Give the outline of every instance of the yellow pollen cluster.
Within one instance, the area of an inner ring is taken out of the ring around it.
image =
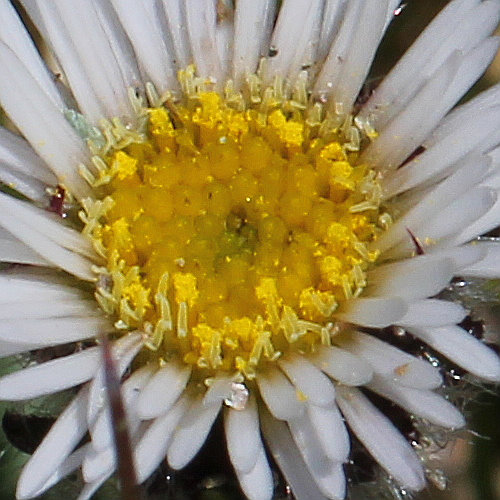
[[[325,135],[323,123],[308,121],[306,111],[278,102],[271,106],[235,106],[215,92],[201,91],[187,97],[182,105],[168,101],[164,106],[147,109],[146,129],[119,147],[109,148],[94,161],[96,172],[85,177],[95,188],[97,199],[84,201],[81,217],[97,251],[106,259],[106,266],[97,270],[99,274],[96,296],[102,308],[116,319],[117,329],[142,329],[149,335],[150,356],[166,357],[175,352],[187,362],[208,375],[216,370],[238,371],[252,379],[258,365],[276,359],[287,350],[310,351],[319,343],[328,344],[333,330],[334,312],[345,300],[359,295],[364,288],[366,271],[378,256],[367,249],[378,233],[380,187],[371,169],[356,163],[356,153],[348,152],[340,133],[330,129]]]

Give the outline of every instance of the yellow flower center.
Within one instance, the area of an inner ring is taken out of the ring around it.
[[[334,312],[343,302],[360,294],[365,286],[366,271],[378,255],[367,248],[380,231],[380,186],[372,169],[356,163],[357,153],[350,150],[343,131],[330,125],[328,119],[320,119],[321,107],[281,98],[275,87],[244,100],[189,86],[193,76],[188,71],[180,76],[186,90],[182,103],[167,98],[162,105],[144,110],[142,132],[126,132],[116,124],[107,130],[108,144],[95,159],[94,173],[82,172],[95,189],[96,199],[83,201],[84,229],[107,264],[100,269],[96,297],[104,311],[115,318],[118,330],[142,329],[148,336],[149,356],[167,358],[174,353],[206,375],[219,370],[238,371],[251,379],[259,365],[291,350],[310,352],[319,343],[328,344],[333,330]]]

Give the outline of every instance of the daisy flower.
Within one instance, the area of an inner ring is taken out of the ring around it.
[[[488,66],[500,45],[491,35],[499,22],[499,0],[452,0],[369,96],[359,97],[379,43],[400,0],[157,0],[62,0],[21,2],[42,36],[57,67],[57,77],[46,67],[11,2],[0,0],[0,103],[17,133],[0,129],[0,180],[19,194],[0,193],[0,260],[15,264],[0,274],[0,354],[4,356],[70,344],[73,353],[30,365],[0,379],[0,399],[23,400],[79,386],[79,390],[27,463],[18,482],[17,499],[34,498],[73,470],[81,469],[85,483],[80,499],[89,498],[115,470],[116,460],[100,342],[108,337],[124,404],[138,483],[147,479],[165,458],[172,469],[182,469],[198,453],[219,414],[223,420],[227,451],[242,490],[249,499],[264,500],[273,497],[272,456],[297,499],[343,499],[346,494],[344,467],[350,452],[350,436],[354,434],[392,480],[410,492],[426,486],[425,464],[405,437],[373,401],[375,393],[432,425],[453,429],[466,425],[461,412],[442,394],[443,376],[437,366],[396,346],[398,335],[418,339],[455,365],[486,381],[500,381],[500,363],[496,354],[459,325],[468,313],[461,304],[436,296],[456,277],[500,277],[500,247],[476,239],[500,222],[500,85],[452,109]]]

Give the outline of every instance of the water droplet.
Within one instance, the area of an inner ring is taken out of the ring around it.
[[[231,393],[229,397],[224,400],[224,404],[229,407],[234,409],[240,411],[245,409],[248,401],[249,396],[249,392],[245,384],[236,382],[232,382],[231,387]]]

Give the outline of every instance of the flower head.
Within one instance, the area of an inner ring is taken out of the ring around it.
[[[500,364],[497,355],[459,326],[468,312],[459,304],[436,297],[455,276],[499,277],[497,245],[472,241],[499,224],[497,204],[500,86],[451,111],[456,103],[486,68],[500,45],[492,35],[500,14],[499,1],[452,0],[365,102],[358,97],[379,43],[399,2],[392,0],[336,2],[214,1],[86,1],[26,2],[25,7],[55,55],[64,78],[55,84],[9,1],[0,1],[0,18],[6,31],[0,34],[0,103],[25,140],[3,128],[0,132],[0,179],[27,199],[0,194],[1,260],[21,264],[0,274],[1,305],[7,319],[0,326],[0,354],[5,355],[77,342],[78,352],[29,367],[0,379],[1,399],[25,399],[81,385],[80,390],[28,462],[19,481],[17,498],[36,497],[64,475],[81,466],[86,484],[81,498],[89,498],[116,468],[100,341],[109,337],[121,390],[139,483],[148,478],[165,457],[173,469],[182,469],[197,453],[221,412],[229,455],[244,494],[253,500],[273,497],[273,481],[265,444],[297,498],[344,498],[347,487],[342,466],[348,459],[352,431],[392,479],[407,490],[420,490],[426,484],[423,460],[368,395],[374,392],[432,424],[453,429],[464,425],[463,415],[437,391],[444,383],[438,367],[396,347],[396,332],[421,340],[453,363],[487,381],[500,381]],[[87,430],[91,441],[77,447]]]

